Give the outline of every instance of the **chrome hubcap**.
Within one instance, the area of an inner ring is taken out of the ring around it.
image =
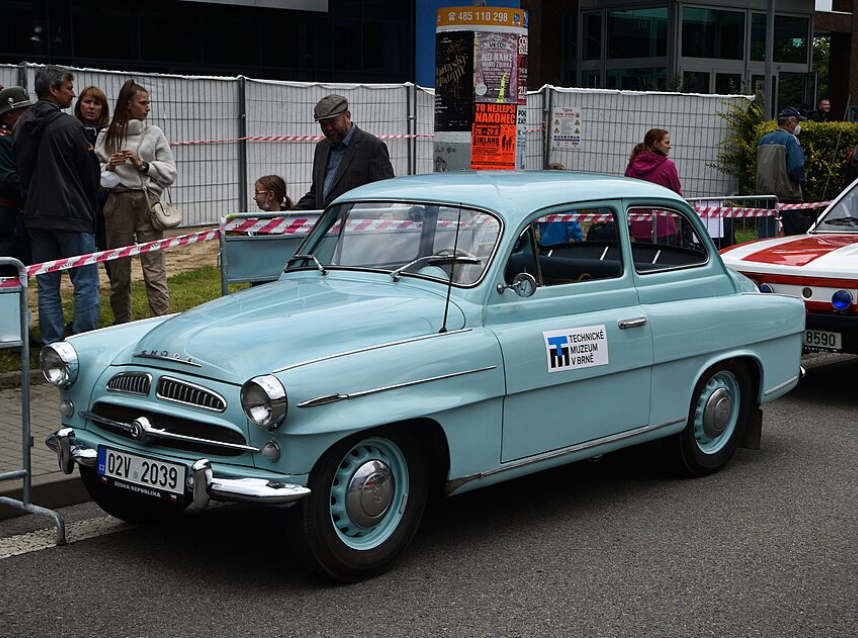
[[[384,462],[377,460],[372,460],[361,465],[353,475],[349,483],[346,501],[346,506],[350,519],[357,525],[366,529],[374,527],[384,517],[393,501],[395,492],[395,481],[390,467]]]
[[[714,391],[708,399],[704,408],[703,417],[703,429],[706,435],[712,438],[715,438],[722,434],[729,424],[733,409],[733,400],[728,390],[722,387]]]

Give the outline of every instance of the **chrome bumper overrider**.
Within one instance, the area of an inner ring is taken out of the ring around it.
[[[200,509],[206,508],[211,500],[276,505],[288,503],[298,500],[310,494],[310,489],[301,485],[281,483],[260,478],[227,478],[215,476],[209,459],[199,459],[192,464],[188,479],[188,486],[192,495],[194,505]],[[75,463],[89,467],[97,467],[98,453],[95,449],[76,444],[74,429],[64,428],[46,438],[45,444],[57,453],[60,470],[66,474],[72,474]]]

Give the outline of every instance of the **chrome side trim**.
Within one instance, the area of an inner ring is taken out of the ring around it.
[[[229,449],[259,453],[260,449],[253,446],[224,442],[179,434],[151,426],[145,417],[141,417],[130,423],[122,422],[106,418],[89,411],[80,411],[79,415],[83,418],[123,430],[137,440],[141,440],[147,436],[168,440],[177,440],[202,444]]]
[[[443,333],[436,333],[380,344],[334,354],[293,364],[273,371],[274,374],[279,373],[306,365],[337,358],[403,344],[469,332],[472,328],[461,328],[463,329],[453,330]]]
[[[530,465],[556,459],[565,456],[603,445],[620,441],[658,430],[675,424],[685,422],[687,417],[681,417],[658,424],[645,426],[624,432],[582,443],[558,450],[513,462],[484,472],[468,475],[447,481],[445,492],[449,495],[466,483]]]
[[[800,378],[800,375],[795,375],[786,381],[764,392],[764,396],[768,396],[778,391],[787,386],[797,382]]]
[[[345,394],[334,394],[324,395],[307,400],[297,404],[297,408],[310,407],[314,407],[339,401],[351,399],[386,391],[444,379],[456,377],[473,373],[495,369],[497,366],[489,366],[481,368],[474,369],[417,380],[366,390]]]

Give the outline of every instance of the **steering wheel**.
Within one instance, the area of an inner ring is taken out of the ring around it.
[[[436,252],[432,256],[443,257],[456,257],[460,255],[474,260],[481,261],[476,255],[461,248],[457,248],[453,246],[449,246]]]

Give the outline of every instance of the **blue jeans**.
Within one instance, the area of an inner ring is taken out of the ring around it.
[[[79,232],[54,230],[30,229],[34,264],[88,254],[95,251],[95,234]],[[73,332],[76,334],[95,329],[99,326],[100,303],[98,269],[96,264],[68,269],[69,275],[74,288]],[[63,339],[65,324],[60,291],[61,271],[37,275],[40,338],[47,345]]]

